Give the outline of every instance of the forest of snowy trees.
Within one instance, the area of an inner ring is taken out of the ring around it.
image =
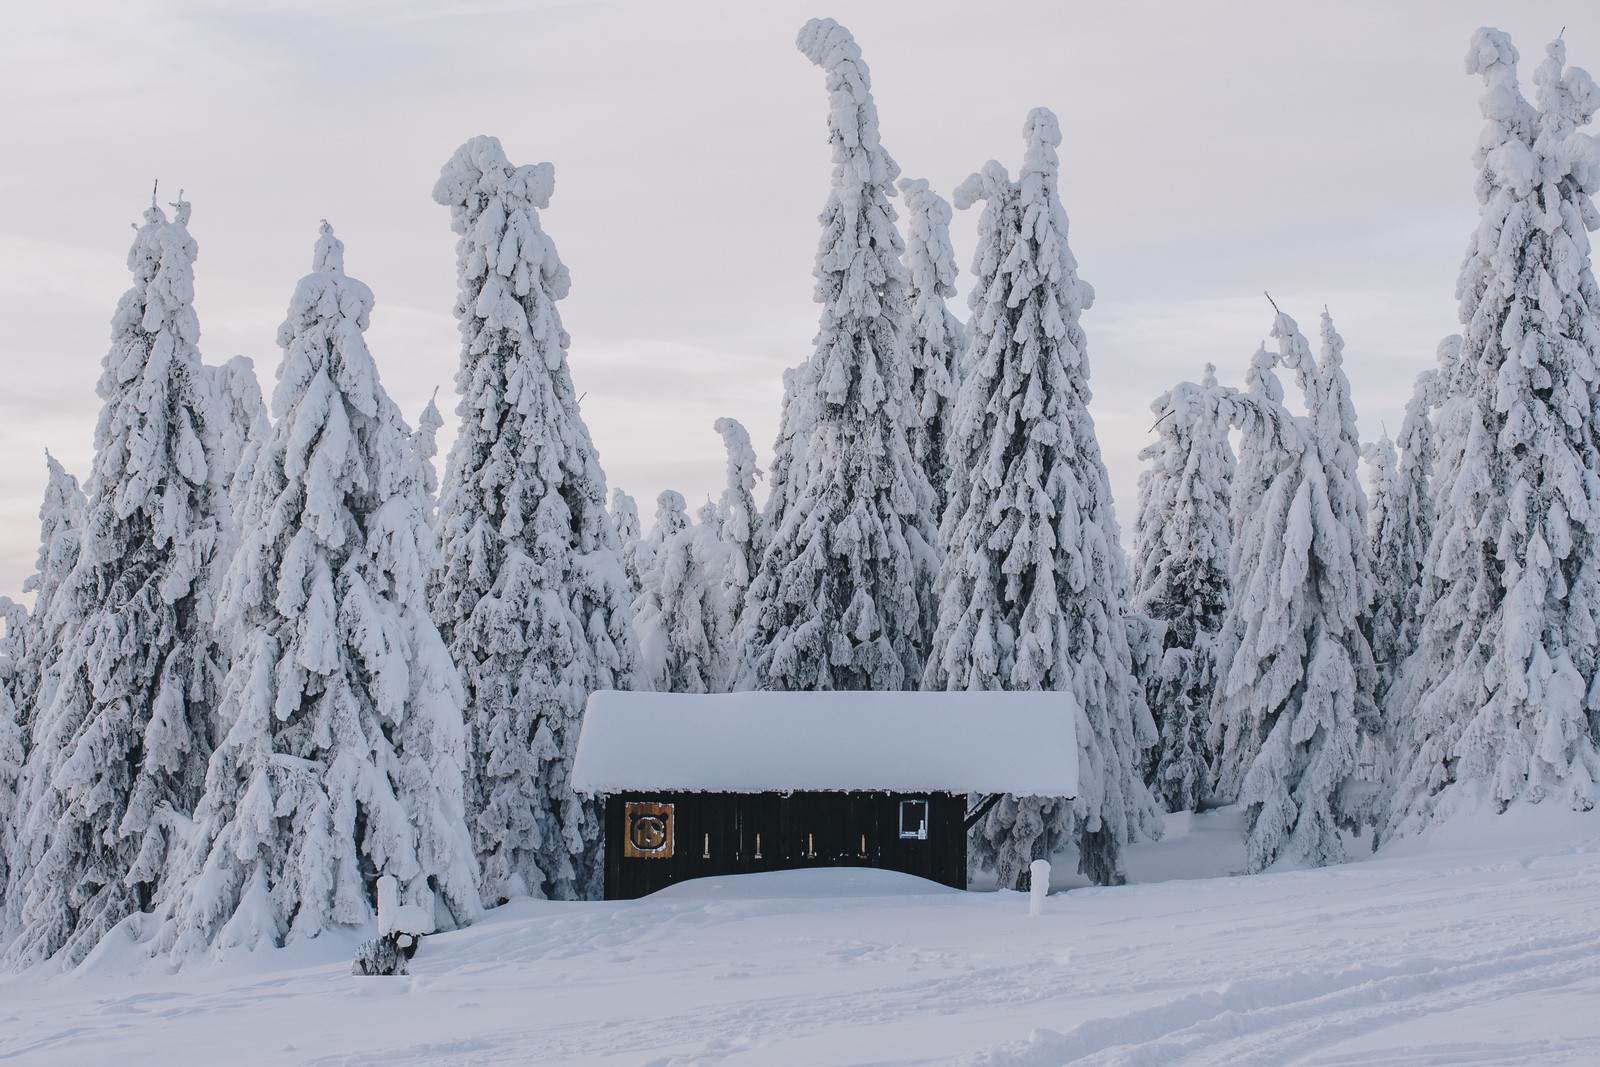
[[[862,51],[844,26],[816,18],[796,45],[823,74],[832,176],[813,273],[820,320],[810,356],[785,374],[779,433],[765,471],[740,421],[716,420],[727,454],[726,489],[697,509],[670,488],[644,506],[607,482],[568,368],[581,355],[557,308],[573,283],[544,222],[556,191],[552,164],[513,164],[495,137],[472,137],[444,165],[433,194],[456,236],[460,345],[454,442],[438,474],[432,403],[411,427],[386,392],[364,336],[375,295],[344,270],[344,246],[325,222],[288,304],[270,399],[249,360],[201,361],[189,203],[149,204],[127,257],[132,284],[113,311],[92,466],[82,484],[49,455],[31,607],[0,599],[0,952],[7,967],[79,963],[114,928],[172,958],[371,929],[382,878],[393,899],[446,930],[518,895],[591,900],[602,891],[599,810],[567,781],[587,699],[596,690],[1017,690],[1074,693],[1080,744],[1079,797],[1001,797],[972,827],[971,864],[1022,888],[1032,860],[1066,855],[1096,885],[1124,882],[1126,846],[1161,834],[1162,814],[1237,803],[1246,815],[1248,868],[1331,862],[1467,810],[1540,802],[1592,809],[1600,773],[1600,304],[1587,233],[1600,228],[1600,140],[1582,130],[1600,107],[1600,88],[1552,42],[1525,96],[1508,36],[1478,30],[1465,65],[1484,82],[1476,187],[1480,215],[1456,283],[1460,330],[1427,355],[1397,439],[1361,440],[1335,321],[1322,309],[1315,339],[1264,297],[1261,344],[1228,387],[1213,366],[1159,394],[1127,552],[1090,410],[1088,315],[1096,298],[1070,248],[1051,110],[1026,114],[1016,172],[991,159],[945,196],[902,171],[886,147]],[[979,215],[965,284],[949,234],[953,206]],[[966,321],[948,303],[966,284]]]

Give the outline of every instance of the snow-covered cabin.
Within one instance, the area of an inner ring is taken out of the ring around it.
[[[1076,795],[1078,781],[1077,708],[1070,693],[829,692],[696,695],[604,691],[590,696],[572,771],[575,792],[604,800],[606,898],[634,898],[694,877],[820,866],[862,866],[896,870],[965,888],[968,799],[1002,795],[1068,797]]]

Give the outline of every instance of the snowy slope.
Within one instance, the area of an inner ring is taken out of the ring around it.
[[[1600,816],[1521,808],[1507,816],[1460,823],[1367,860],[1325,869],[1226,878],[1243,860],[1236,813],[1226,810],[1174,821],[1167,841],[1130,850],[1129,873],[1144,885],[1054,893],[1043,916],[1030,919],[1021,893],[962,893],[886,872],[813,870],[684,884],[642,901],[605,903],[513,902],[470,929],[427,939],[406,978],[351,978],[351,943],[335,939],[167,972],[117,936],[75,974],[0,978],[0,1064],[608,1064],[958,1064],[1023,1067],[1063,1064],[1547,1064],[1600,1062]]]

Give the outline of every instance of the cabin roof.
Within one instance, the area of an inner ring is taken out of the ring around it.
[[[797,693],[754,692],[702,695],[602,691],[590,695],[572,772],[572,788],[586,796],[644,790],[748,793],[782,791],[972,792],[1067,797],[1077,794],[1079,761],[1075,698],[1068,692],[831,692]]]

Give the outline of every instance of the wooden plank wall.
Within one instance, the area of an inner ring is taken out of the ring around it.
[[[849,793],[639,793],[608,796],[605,809],[606,899],[632,899],[689,878],[813,867],[866,867],[902,871],[961,889],[966,887],[965,797],[947,794]],[[673,804],[674,845],[671,858],[624,857],[625,811],[629,801]],[[925,798],[929,806],[928,840],[899,838],[900,800]]]

